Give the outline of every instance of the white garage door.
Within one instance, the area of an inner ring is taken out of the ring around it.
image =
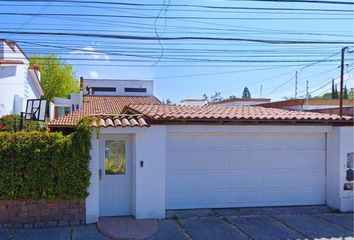
[[[167,138],[166,187],[166,209],[208,208],[267,206],[296,205],[304,205],[325,204],[325,134],[289,135],[274,134],[260,135],[223,133],[225,134],[197,133],[170,133]]]

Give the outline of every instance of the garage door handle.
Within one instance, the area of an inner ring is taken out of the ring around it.
[[[99,180],[103,179],[102,178],[102,169],[99,169]]]

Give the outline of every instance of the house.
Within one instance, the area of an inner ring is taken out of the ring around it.
[[[267,98],[230,98],[232,99],[227,99],[213,102],[209,103],[213,105],[224,106],[233,106],[256,105],[260,104],[269,103],[271,102],[271,99]]]
[[[157,98],[153,96],[153,81],[127,80],[113,80],[97,79],[91,80],[80,77],[80,93],[72,93],[69,99],[59,98],[55,98],[54,103],[51,108],[53,119],[50,123],[52,129],[59,129],[70,132],[78,123],[81,118],[87,116],[92,116],[104,114],[113,115],[117,115],[122,114],[125,107],[131,104],[149,104],[154,105],[162,103]]]
[[[325,113],[330,114],[340,114],[340,109],[339,107],[336,107],[332,108],[327,108],[317,109],[307,110],[309,111]],[[352,107],[343,107],[342,112],[343,115],[352,116],[354,116],[354,106],[350,106]]]
[[[160,103],[157,99],[153,97],[153,82],[151,81],[132,80],[96,79],[85,79],[82,77],[80,77],[80,89],[83,89],[78,93],[71,93],[69,98],[61,98],[55,97],[53,103],[50,103],[50,120],[56,119],[59,117],[67,115],[83,108],[84,102],[89,102],[85,96],[104,96],[106,97],[113,96],[115,97],[120,96],[121,99],[128,99],[126,98],[122,98],[123,96],[132,97],[152,97],[145,99],[153,99],[153,103]],[[145,98],[129,98],[131,99],[140,99],[143,101],[137,101],[144,104]],[[132,103],[138,103],[134,100],[132,100]],[[146,101],[152,104],[150,100]],[[100,98],[94,98],[97,99],[102,99]],[[112,98],[115,99],[120,99],[118,98]]]
[[[71,93],[69,98],[64,98],[54,97],[54,101],[49,103],[49,119],[52,120],[57,118],[61,116],[64,116],[71,113],[75,111],[75,110],[82,109],[83,103],[83,96],[82,92],[78,93]]]
[[[204,99],[184,99],[180,101],[181,105],[192,106],[202,106],[207,105],[207,101]]]
[[[67,127],[74,128],[80,117],[86,115],[92,115],[97,118],[92,123],[93,130],[90,168],[91,174],[90,185],[88,189],[89,195],[86,200],[86,223],[96,222],[100,216],[111,216],[134,215],[136,219],[153,218],[164,218],[166,209],[218,208],[305,205],[320,205],[324,204],[342,211],[352,211],[353,193],[350,187],[354,184],[346,179],[347,170],[352,167],[353,145],[353,117],[309,112],[303,112],[255,106],[174,106],[158,104],[152,97],[146,97],[133,103],[125,97],[85,96],[83,109],[53,121],[49,125],[53,130]],[[95,131],[100,131],[97,139]]]
[[[257,105],[260,106],[274,108],[279,108],[284,109],[301,111],[306,110],[311,110],[309,111],[316,110],[334,108],[339,106],[339,99],[307,99],[309,100],[303,99],[292,99],[288,100],[274,102],[264,103]],[[354,100],[352,99],[353,100],[344,99],[343,102],[343,106],[346,107],[353,107],[354,105]]]
[[[38,99],[44,94],[40,84],[40,68],[37,64],[29,68],[29,60],[25,53],[21,49],[16,42],[11,42],[0,39],[0,117],[9,114],[18,114],[25,111],[26,105],[28,99]]]

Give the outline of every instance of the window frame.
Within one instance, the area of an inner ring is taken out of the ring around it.
[[[126,176],[128,171],[127,166],[128,157],[127,152],[127,143],[128,143],[127,139],[104,139],[103,148],[104,146],[103,153],[103,175],[106,176]],[[105,166],[106,160],[106,152],[105,147],[106,149],[106,142],[109,141],[117,141],[124,142],[124,147],[125,155],[124,153],[125,159],[125,173],[123,174],[106,174],[106,170]]]

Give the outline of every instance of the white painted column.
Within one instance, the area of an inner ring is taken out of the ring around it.
[[[166,148],[166,126],[156,126],[156,125],[149,128],[145,131],[137,132],[135,138],[135,185],[135,216],[137,219],[154,218],[165,218],[165,176],[166,168],[165,170]]]
[[[98,173],[99,169],[99,139],[97,139],[96,130],[97,129],[93,129],[92,131],[91,144],[92,144],[90,153],[91,157],[91,160],[89,165],[90,173],[91,171],[90,184],[88,190],[89,195],[86,199],[86,223],[95,223],[98,221],[99,213],[99,177]]]
[[[327,202],[328,206],[341,211],[353,211],[353,191],[344,190],[344,185],[346,181],[347,161],[347,154],[354,152],[353,146],[354,142],[354,127],[333,127],[332,132],[327,135]]]

